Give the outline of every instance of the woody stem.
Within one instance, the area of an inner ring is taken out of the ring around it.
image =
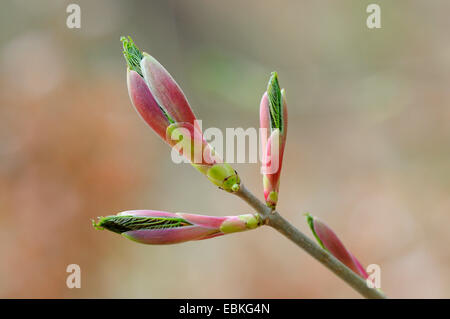
[[[334,273],[363,296],[372,299],[383,299],[387,297],[378,289],[369,287],[364,279],[358,275],[342,263],[327,251],[318,245],[294,226],[276,211],[268,207],[251,193],[242,183],[239,190],[235,194],[245,201],[259,213],[265,224],[275,229],[293,242]]]

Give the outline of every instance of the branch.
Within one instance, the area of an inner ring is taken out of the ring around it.
[[[387,297],[378,289],[368,287],[366,281],[342,263],[327,251],[323,249],[290,223],[276,211],[272,210],[264,204],[257,198],[242,184],[239,191],[234,193],[239,197],[245,201],[260,214],[265,224],[275,229],[293,242],[334,273],[357,291],[364,297],[374,299],[383,299]]]

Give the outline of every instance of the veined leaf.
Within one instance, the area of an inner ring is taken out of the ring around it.
[[[267,90],[269,101],[270,118],[271,126],[272,130],[278,128],[282,133],[283,129],[283,120],[282,116],[283,116],[282,110],[283,104],[281,91],[278,80],[277,74],[276,72],[272,72],[268,85]]]
[[[175,217],[159,217],[137,216],[121,216],[115,215],[113,216],[101,217],[98,223],[93,222],[95,228],[100,229],[106,229],[120,234],[126,232],[136,230],[153,230],[162,229],[183,227],[193,225],[183,218]]]
[[[122,41],[123,45],[123,53],[128,66],[130,70],[136,71],[142,78],[143,76],[141,68],[140,63],[143,58],[143,54],[142,53],[139,49],[134,43],[130,36],[126,37],[123,36],[119,39]]]

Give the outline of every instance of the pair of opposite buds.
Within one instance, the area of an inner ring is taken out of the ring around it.
[[[204,138],[195,116],[183,92],[167,70],[153,57],[139,50],[130,37],[122,37],[125,59],[127,63],[127,80],[129,95],[133,105],[143,119],[161,138],[190,162],[193,167],[203,174],[214,184],[227,192],[234,193],[239,191],[241,180],[237,172],[228,164],[223,162]],[[129,239],[146,244],[171,244],[211,238],[231,233],[254,229],[263,224],[259,214],[250,214],[220,217],[181,213],[173,213],[149,210],[135,210],[120,213],[116,215],[99,218],[98,222],[93,222],[96,229],[106,229],[120,234]],[[268,207],[275,209],[278,200],[279,184],[287,132],[287,107],[285,90],[280,89],[277,74],[273,71],[268,84],[267,90],[263,95],[260,105],[260,126],[266,133],[262,139],[262,167],[264,195]],[[310,215],[308,220],[315,235],[321,245],[352,269],[358,273],[360,264],[346,249],[334,249],[343,245],[336,236],[314,224]],[[181,141],[183,146],[179,148]]]

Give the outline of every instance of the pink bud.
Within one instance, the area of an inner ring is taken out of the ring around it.
[[[340,240],[330,227],[329,228],[326,224],[314,217],[307,213],[306,217],[309,225],[314,235],[318,241],[320,245],[331,253],[335,257],[352,270],[359,275],[365,279],[369,277],[365,270],[357,259],[348,251]]]
[[[286,141],[288,123],[287,108],[285,93],[284,89],[280,90],[276,73],[273,73],[268,86],[268,91],[263,94],[260,105],[260,126],[262,130],[262,168],[264,192],[266,203],[269,207],[275,208],[278,200],[279,184],[283,158]]]
[[[191,164],[217,186],[229,192],[238,192],[240,183],[240,179],[236,171],[227,164],[222,163],[221,159],[204,139],[201,128],[184,94],[176,82],[162,65],[153,57],[140,51],[131,38],[122,37],[124,56],[128,66],[127,79],[129,94],[134,106],[145,121],[161,138],[188,159]]]
[[[215,237],[230,233],[253,229],[261,225],[261,221],[258,215],[253,215],[249,214],[245,215],[220,217],[181,213],[171,213],[159,211],[147,210],[137,210],[133,211],[126,211],[113,216],[101,217],[98,223],[94,223],[94,227],[98,229],[106,229],[118,233],[131,240],[146,244],[171,244],[184,242],[194,240],[201,240]]]
[[[136,72],[128,69],[127,74],[127,80],[129,95],[134,106],[140,115],[144,120],[161,138],[166,139],[166,132],[169,122],[151,93],[143,78]]]
[[[136,72],[128,69],[127,74],[127,81],[130,98],[137,111],[149,126],[165,141],[173,147],[180,141],[174,140],[172,134],[175,132],[178,138],[183,138],[185,143],[189,143],[189,148],[180,149],[180,153],[186,157],[192,164],[205,165],[210,166],[222,160],[213,154],[214,153],[209,144],[204,140],[202,132],[194,117],[195,125],[188,122],[176,122],[171,124],[172,115],[165,113],[165,111],[156,100],[145,80]]]
[[[144,52],[144,56],[140,63],[143,75],[153,95],[160,105],[164,107],[167,112],[168,112],[175,122],[185,122],[198,127],[196,123],[196,118],[184,94],[179,86],[167,71],[156,59]]]

